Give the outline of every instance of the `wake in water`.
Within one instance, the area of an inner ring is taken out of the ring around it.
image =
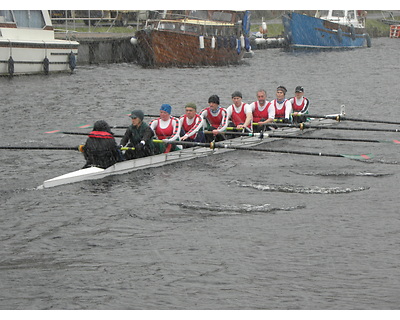
[[[245,204],[239,205],[228,205],[201,203],[181,203],[178,204],[181,208],[199,211],[203,211],[212,212],[219,215],[250,213],[255,212],[270,213],[274,213],[277,211],[292,211],[298,209],[302,209],[306,206],[301,205],[290,207],[273,207],[272,208],[270,204],[258,205]]]
[[[346,176],[344,177],[351,176],[359,176],[376,177],[380,177],[385,176],[392,175],[392,173],[383,173],[363,172],[325,172],[327,171],[319,172],[305,172],[293,171],[291,170],[289,171],[300,175],[317,176],[328,176],[339,177]]]
[[[364,163],[371,164],[379,163],[383,164],[387,164],[398,165],[400,164],[400,162],[396,160],[379,159],[375,157],[372,159],[351,159],[355,161],[360,161]]]
[[[266,185],[254,183],[249,184],[240,184],[238,186],[251,188],[256,189],[261,191],[278,192],[292,193],[309,194],[338,194],[355,192],[367,190],[369,189],[369,187],[349,188],[344,188],[334,187],[328,188],[315,186],[311,187],[298,186],[284,185]]]
[[[388,164],[399,165],[400,163],[399,161],[395,160],[391,161],[393,160],[377,159],[373,159],[372,163],[377,163]]]

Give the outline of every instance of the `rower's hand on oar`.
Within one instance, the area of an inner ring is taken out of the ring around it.
[[[301,113],[296,112],[292,114],[292,118],[294,123],[302,123],[307,121],[307,116],[305,114],[301,114]]]
[[[215,136],[219,134],[220,132],[218,130],[214,129],[215,130],[212,130],[213,135]]]
[[[134,150],[137,151],[142,151],[144,148],[144,144],[140,143],[139,143],[135,145]]]

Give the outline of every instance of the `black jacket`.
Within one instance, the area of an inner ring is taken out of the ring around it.
[[[89,136],[83,148],[84,155],[86,162],[84,168],[88,167],[93,166],[99,167],[104,169],[112,165],[121,160],[121,154],[113,135],[108,126],[100,123],[102,125],[95,125],[99,123],[96,121],[93,131],[89,133]]]
[[[142,122],[140,126],[136,127],[132,125],[129,126],[126,131],[123,138],[122,138],[120,143],[123,147],[129,142],[128,146],[136,147],[136,150],[129,150],[125,152],[125,158],[126,160],[144,157],[149,156],[154,154],[154,145],[153,141],[154,133],[153,131],[146,123]],[[140,143],[141,141],[145,141],[145,145],[143,147]]]

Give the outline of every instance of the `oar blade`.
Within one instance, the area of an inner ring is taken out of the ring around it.
[[[62,130],[55,130],[46,132],[44,133],[58,133]]]
[[[90,124],[81,124],[76,126],[78,128],[92,128],[92,125]]]
[[[358,155],[346,154],[341,154],[342,157],[355,160],[369,160],[373,158],[375,156],[372,154],[362,154]]]

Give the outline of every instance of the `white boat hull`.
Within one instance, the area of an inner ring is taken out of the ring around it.
[[[106,169],[94,167],[78,170],[46,181],[38,188],[48,188],[81,181],[100,179],[108,176],[127,173],[143,169],[162,166],[167,164],[171,164],[177,162],[189,160],[196,158],[207,156],[211,154],[233,151],[233,149],[212,149],[204,147],[192,147],[194,148],[189,148],[162,154],[141,158],[120,162]],[[259,138],[253,137],[244,137],[242,138],[231,139],[237,142],[232,145],[251,146],[256,145],[262,142]],[[237,143],[241,139],[241,144]]]
[[[71,71],[71,67],[69,57],[71,53],[75,56],[75,64],[78,51],[78,43],[73,41],[69,43],[61,40],[59,42],[56,40],[43,42],[21,41],[8,41],[0,38],[0,75],[9,75],[9,59],[12,58],[14,70],[14,75],[29,74],[40,74],[45,72],[45,57],[49,60],[48,72],[66,72]]]
[[[70,72],[75,68],[76,64],[79,43],[75,41],[55,39],[55,33],[47,10],[34,10],[37,17],[40,12],[41,25],[29,26],[28,20],[20,19],[15,18],[25,15],[29,16],[29,10],[4,10],[0,12],[0,75],[39,74],[57,72]]]
[[[161,166],[177,162],[189,160],[215,154],[233,151],[236,149],[222,148],[211,149],[206,147],[195,147],[167,153],[131,160],[120,162],[106,169],[94,167],[79,170],[59,176],[55,178],[44,181],[42,185],[38,187],[40,189],[53,187],[88,180],[94,180],[104,178],[108,176],[127,173],[139,170]],[[251,147],[259,144],[282,139],[270,137],[262,139],[258,137],[250,137],[246,136],[227,140],[220,142],[226,145],[231,146]],[[274,131],[280,134],[295,135],[299,134],[301,130],[297,128],[281,128]],[[334,120],[325,120],[314,120],[319,124],[331,124],[335,122]]]

